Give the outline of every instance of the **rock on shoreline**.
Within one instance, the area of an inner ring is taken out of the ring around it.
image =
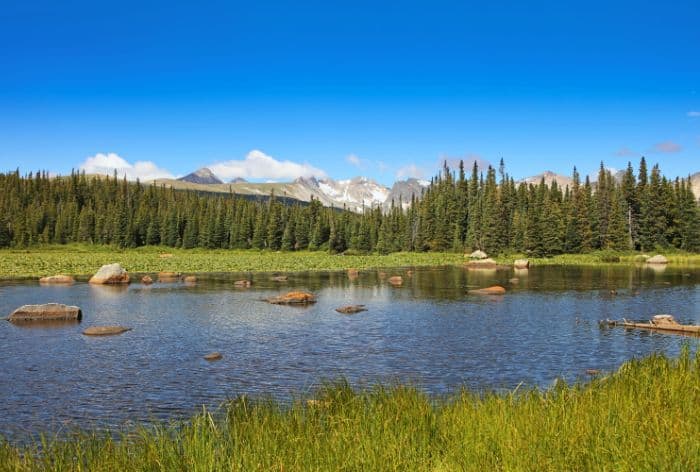
[[[72,276],[60,274],[62,275],[56,275],[43,277],[39,279],[39,283],[49,285],[70,285],[76,282]]]
[[[89,281],[90,284],[130,284],[130,278],[126,270],[122,268],[118,262],[113,264],[103,265],[99,270]]]

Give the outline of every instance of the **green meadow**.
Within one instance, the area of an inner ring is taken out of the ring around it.
[[[246,272],[344,270],[350,268],[365,269],[374,268],[435,266],[464,264],[469,258],[463,254],[444,252],[399,252],[386,255],[372,254],[344,254],[332,255],[324,251],[283,251],[180,249],[165,247],[143,247],[131,249],[121,249],[110,246],[70,244],[63,245],[40,246],[27,249],[0,249],[0,278],[36,277],[61,273],[73,275],[89,275],[94,273],[104,264],[119,262],[129,271],[138,273],[165,271],[176,271],[186,273],[225,272]],[[639,254],[628,252],[615,253],[605,252],[594,252],[586,254],[562,255],[546,258],[530,258],[531,265],[584,265],[635,264]],[[674,252],[668,255],[671,264],[700,265],[700,254]],[[514,259],[525,257],[522,253],[496,257],[496,261],[504,265],[512,265]],[[617,257],[620,262],[610,262]]]

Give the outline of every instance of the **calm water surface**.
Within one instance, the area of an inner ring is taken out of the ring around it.
[[[684,323],[700,323],[700,268],[667,268],[661,272],[642,267],[578,268],[535,268],[517,274],[513,271],[470,271],[452,267],[386,271],[386,276],[404,275],[403,288],[389,286],[378,271],[363,271],[357,280],[349,280],[344,272],[290,274],[287,282],[271,282],[271,274],[255,274],[251,290],[234,289],[233,283],[247,274],[211,274],[199,277],[197,285],[158,284],[148,287],[137,284],[122,288],[91,286],[83,282],[70,287],[42,287],[33,281],[0,283],[0,315],[4,316],[22,304],[56,302],[81,306],[84,314],[83,322],[45,326],[0,324],[0,435],[12,438],[43,431],[59,431],[88,427],[122,427],[135,421],[186,418],[203,405],[214,406],[239,394],[271,394],[283,400],[312,390],[323,380],[345,378],[358,387],[375,383],[410,382],[432,393],[443,393],[464,386],[476,389],[511,389],[521,383],[547,388],[559,376],[571,381],[584,378],[586,369],[616,369],[623,361],[655,352],[677,354],[683,342],[697,343],[696,339],[661,334],[599,328],[598,320],[608,318],[647,319],[657,313],[671,313]],[[293,289],[306,289],[318,294],[318,303],[308,307],[273,306],[261,299]],[[134,330],[115,337],[85,337],[80,332],[90,325],[121,324]],[[502,298],[465,295],[466,290],[498,283],[510,289]],[[333,311],[342,304],[366,304],[369,311],[349,316]],[[201,356],[219,350],[224,359],[207,363]]]

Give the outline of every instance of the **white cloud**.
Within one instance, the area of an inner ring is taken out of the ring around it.
[[[682,149],[681,145],[671,141],[666,141],[655,144],[652,149],[653,152],[664,153],[673,153],[680,152]]]
[[[631,149],[625,146],[623,146],[614,153],[616,157],[624,157],[637,156],[638,154]]]
[[[687,111],[687,116],[690,117],[700,117],[700,111],[689,111],[688,113]]]
[[[414,178],[421,179],[425,177],[425,173],[424,170],[414,164],[409,164],[398,169],[396,173],[396,178],[401,179]]]
[[[489,161],[483,158],[478,154],[472,153],[468,153],[462,157],[454,157],[443,155],[438,159],[439,168],[441,169],[445,161],[451,170],[452,171],[458,171],[460,162],[463,162],[465,172],[469,175],[475,163],[476,163],[479,171],[485,173],[488,167],[492,165]]]
[[[244,160],[232,160],[216,163],[208,166],[214,173],[224,179],[229,180],[236,178],[255,179],[292,180],[299,177],[326,177],[326,173],[322,170],[305,163],[301,164],[290,161],[280,161],[258,150],[253,150],[246,155]]]
[[[359,168],[363,167],[363,161],[358,156],[354,154],[351,154],[346,157],[346,161],[354,166],[358,167]]]
[[[98,174],[113,175],[115,169],[119,177],[125,176],[129,180],[136,180],[137,178],[143,181],[165,178],[175,178],[172,174],[165,169],[160,168],[154,163],[150,161],[137,161],[133,165],[115,153],[98,153],[93,156],[87,158],[79,167],[80,171],[84,171],[88,174]]]

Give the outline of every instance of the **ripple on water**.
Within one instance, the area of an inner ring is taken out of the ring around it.
[[[681,322],[700,323],[700,269],[668,269],[661,273],[639,268],[535,268],[519,273],[516,286],[508,282],[515,274],[509,270],[484,273],[454,268],[418,268],[409,276],[404,269],[389,272],[405,276],[403,287],[393,287],[373,271],[363,271],[352,280],[344,273],[291,274],[283,287],[265,274],[253,276],[253,289],[239,290],[232,285],[242,274],[199,276],[197,285],[157,283],[147,288],[138,284],[120,288],[91,286],[81,282],[69,287],[42,287],[33,282],[0,282],[0,311],[7,314],[22,304],[56,302],[82,307],[84,322],[54,326],[0,324],[0,397],[0,433],[12,437],[43,431],[63,431],[76,427],[119,427],[134,421],[165,420],[186,417],[203,405],[214,406],[239,394],[271,394],[285,401],[291,394],[307,392],[323,381],[344,377],[356,385],[396,381],[413,383],[432,393],[447,392],[464,385],[476,389],[511,389],[522,383],[546,388],[559,376],[571,381],[584,377],[586,368],[612,370],[628,359],[659,351],[675,355],[686,337],[598,328],[598,320],[608,318],[646,319],[657,313],[673,313]],[[316,305],[297,307],[270,305],[261,300],[291,289],[307,289],[319,295]],[[134,329],[119,336],[91,338],[80,334],[86,326],[120,324]],[[510,288],[506,296],[467,296],[466,290],[495,284]],[[369,310],[349,316],[336,313],[335,307],[363,303]],[[220,351],[224,358],[211,364],[201,357],[211,351]]]

